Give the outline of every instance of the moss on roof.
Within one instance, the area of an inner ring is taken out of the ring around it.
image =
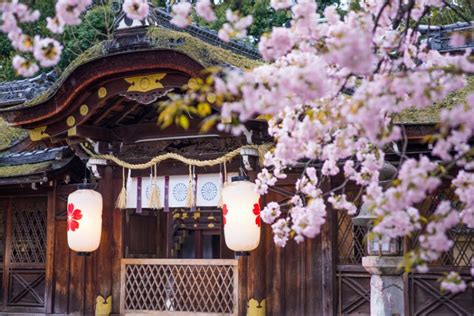
[[[189,56],[205,67],[220,65],[231,65],[245,70],[253,68],[261,64],[261,62],[244,57],[225,49],[207,43],[187,33],[183,32],[175,31],[159,27],[149,27],[147,34],[151,41],[152,46],[151,49],[167,49],[177,51]],[[71,62],[64,70],[56,81],[48,90],[34,98],[24,103],[25,106],[33,106],[43,102],[50,98],[75,69],[82,65],[97,59],[108,55],[105,46],[109,41],[105,41],[95,45],[88,49]]]
[[[261,62],[247,58],[220,47],[209,44],[187,33],[183,32],[175,31],[158,27],[149,27],[147,34],[150,38],[154,47],[159,48],[166,48],[184,53],[206,67],[222,64],[229,64],[242,69],[251,69],[261,64]]]
[[[25,130],[8,126],[6,122],[1,118],[0,119],[0,151],[2,151],[9,148],[10,147],[16,142],[21,139],[22,139],[27,136],[27,132]]]
[[[44,162],[32,164],[28,164],[13,166],[0,166],[0,178],[6,178],[10,177],[23,176],[27,175],[40,173],[47,170],[50,165],[51,165],[51,161]]]
[[[467,95],[474,92],[474,76],[468,77],[466,86],[462,89],[451,93],[441,102],[435,104],[422,110],[414,108],[411,108],[404,111],[397,117],[395,119],[395,123],[406,124],[431,124],[438,123],[440,118],[440,112],[444,109],[450,109],[459,104],[465,101]]]

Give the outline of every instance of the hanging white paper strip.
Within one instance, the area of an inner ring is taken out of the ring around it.
[[[169,207],[172,208],[187,207],[187,200],[189,180],[189,175],[184,175],[182,176],[170,176],[169,181]]]
[[[219,202],[221,191],[221,180],[219,174],[199,174],[197,178],[196,201],[196,206],[200,207],[203,206],[216,206]]]
[[[221,182],[219,174],[197,174],[196,207],[213,207],[218,205],[221,194]],[[189,180],[189,175],[169,176],[169,188],[168,199],[170,208],[183,208],[187,207],[187,199]],[[127,209],[135,209],[137,206],[137,178],[130,178],[127,182]],[[152,186],[151,177],[142,177],[142,208],[146,209],[149,208]],[[157,179],[161,204],[164,207],[165,182],[165,178],[160,175]],[[231,177],[236,176],[236,173],[228,173],[228,181],[230,182]]]
[[[132,178],[128,181],[127,192],[127,208],[134,209],[137,207],[137,178]],[[142,188],[141,192],[142,200],[142,208],[146,209],[149,208],[152,186],[151,177],[142,177]],[[162,207],[164,204],[164,177],[157,177],[156,182],[159,189],[159,195]]]

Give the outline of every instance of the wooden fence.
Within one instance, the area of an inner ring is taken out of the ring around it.
[[[153,313],[163,315],[197,315],[201,314],[238,315],[238,260],[210,259],[121,259],[121,314],[148,314]]]

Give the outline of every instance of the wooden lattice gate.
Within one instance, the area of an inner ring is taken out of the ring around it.
[[[237,260],[225,259],[123,259],[121,273],[121,314],[148,313],[152,312],[173,315],[214,315],[237,315],[238,309],[238,277]]]

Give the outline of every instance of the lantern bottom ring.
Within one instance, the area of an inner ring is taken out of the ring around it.
[[[235,254],[236,257],[243,257],[250,256],[250,252],[248,251],[236,251]]]
[[[89,252],[77,252],[77,255],[80,256],[90,256],[91,253]]]

